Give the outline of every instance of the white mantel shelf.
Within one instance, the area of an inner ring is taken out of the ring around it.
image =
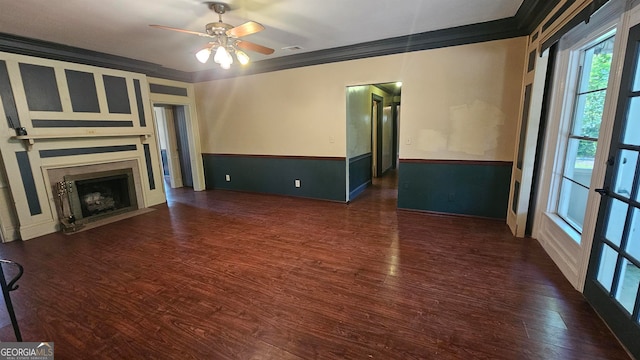
[[[33,144],[38,140],[45,140],[68,139],[97,138],[120,137],[140,137],[141,143],[153,135],[152,133],[144,132],[128,132],[124,133],[85,133],[53,134],[22,135],[18,136],[11,136],[11,139],[21,140],[29,152],[32,148]]]

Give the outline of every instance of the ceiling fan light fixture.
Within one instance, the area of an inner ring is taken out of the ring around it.
[[[250,59],[248,55],[244,52],[240,50],[236,50],[235,52],[238,60],[242,65],[246,65],[249,63]]]
[[[228,61],[230,65],[231,64],[234,62],[234,57],[233,59],[232,53],[235,53],[235,48],[231,46],[230,45],[227,49],[227,63]]]
[[[204,64],[205,63],[207,62],[211,54],[211,48],[207,47],[198,51],[195,55],[198,61]]]
[[[252,51],[267,55],[274,53],[274,49],[247,41],[238,39],[265,30],[264,26],[254,21],[248,21],[238,26],[233,26],[222,21],[222,15],[227,12],[231,8],[225,3],[213,1],[214,2],[206,2],[211,10],[218,14],[219,22],[212,22],[205,25],[205,32],[201,32],[183,29],[160,25],[150,25],[151,27],[179,32],[209,38],[209,43],[203,48],[197,51],[195,55],[198,61],[204,64],[210,60],[212,53],[214,53],[213,60],[223,68],[228,70],[234,61],[234,57],[243,65],[249,64],[250,60],[249,56],[245,52],[238,49],[238,47],[243,49]]]
[[[227,61],[229,55],[227,51],[223,46],[219,46],[216,51],[215,55],[214,56],[214,61],[219,64],[223,64],[222,63]]]

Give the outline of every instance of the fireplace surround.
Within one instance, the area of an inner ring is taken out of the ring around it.
[[[52,192],[51,201],[55,205],[62,230],[67,231],[75,231],[89,223],[99,223],[120,214],[137,210],[144,206],[138,162],[134,160],[121,161],[52,168],[47,170]]]

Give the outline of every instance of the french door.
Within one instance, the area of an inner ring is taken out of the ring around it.
[[[640,359],[640,179],[640,65],[639,61],[640,41],[640,24],[630,29],[626,52],[614,127],[603,189],[596,190],[602,195],[584,291],[584,295],[617,336],[635,357]]]

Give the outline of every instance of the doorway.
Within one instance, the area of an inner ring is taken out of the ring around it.
[[[638,119],[640,99],[640,53],[640,24],[630,29],[624,62],[606,173],[603,188],[595,190],[601,195],[601,199],[588,269],[584,292],[587,299],[633,356],[640,357],[640,281],[640,123]]]
[[[400,112],[401,82],[396,82],[351,86],[347,88],[347,183],[347,200],[350,201],[354,199],[372,183],[374,178],[381,177],[388,173],[395,176],[396,172],[390,171],[396,168],[398,155],[398,131]]]
[[[163,171],[165,179],[164,183],[172,188],[187,187],[193,187],[193,181],[189,140],[188,127],[185,106],[179,105],[167,105],[157,104],[153,106],[160,147],[160,154],[162,161]]]

